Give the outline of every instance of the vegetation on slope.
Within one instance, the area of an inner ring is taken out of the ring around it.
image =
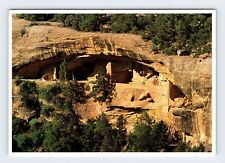
[[[156,122],[151,119],[147,113],[143,112],[138,118],[133,130],[129,135],[126,131],[125,125],[126,121],[121,114],[117,120],[115,128],[111,125],[105,114],[100,115],[96,120],[89,120],[85,124],[81,122],[81,117],[76,112],[73,104],[80,103],[91,96],[85,94],[83,87],[76,82],[76,80],[70,81],[61,81],[55,84],[46,86],[43,88],[38,88],[34,82],[22,80],[17,80],[16,82],[20,88],[21,99],[22,103],[20,107],[40,113],[25,120],[14,116],[12,118],[12,148],[14,152],[38,151],[49,152],[75,152],[79,151],[88,152],[119,152],[123,151],[142,152],[177,151],[204,151],[204,146],[202,145],[198,147],[191,148],[190,144],[182,142],[180,136],[169,136],[168,126],[163,122]],[[26,103],[26,105],[23,104],[28,98],[39,102]],[[171,144],[178,144],[176,148],[171,147]],[[29,96],[21,96],[24,94],[29,94]],[[98,85],[99,88],[102,85]]]
[[[72,28],[79,31],[98,31],[102,32],[125,33],[130,33],[142,35],[143,39],[150,40],[153,42],[152,51],[156,52],[163,52],[169,55],[177,54],[178,50],[186,51],[188,55],[192,53],[196,56],[205,53],[211,53],[212,35],[212,14],[19,14],[17,17],[32,21],[57,21],[62,22],[63,26]]]

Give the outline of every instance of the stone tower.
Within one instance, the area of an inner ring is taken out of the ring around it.
[[[109,74],[110,77],[112,77],[112,66],[111,62],[108,62],[106,66],[106,73]]]
[[[57,74],[56,76],[57,73],[56,66],[53,70],[53,80],[57,80]]]

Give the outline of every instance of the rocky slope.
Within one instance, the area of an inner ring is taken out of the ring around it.
[[[117,115],[122,114],[126,115],[129,123],[128,127],[132,128],[132,122],[135,116],[139,112],[133,110],[146,108],[148,113],[157,120],[163,120],[172,128],[183,132],[187,141],[191,141],[194,146],[203,141],[209,151],[212,143],[212,115],[211,108],[212,74],[212,59],[207,57],[201,58],[195,58],[188,56],[169,56],[162,54],[154,54],[150,53],[151,43],[143,41],[140,36],[129,34],[96,33],[84,32],[78,32],[71,29],[61,27],[57,24],[39,25],[30,26],[27,21],[14,18],[13,22],[12,41],[13,39],[12,50],[12,61],[13,77],[17,76],[26,77],[32,76],[32,74],[37,74],[46,67],[52,64],[57,64],[65,59],[74,60],[73,64],[79,64],[83,59],[92,59],[99,56],[112,57],[125,57],[131,60],[152,68],[156,71],[163,75],[166,79],[179,88],[185,97],[175,99],[167,101],[162,94],[161,87],[156,87],[146,84],[139,88],[139,83],[134,82],[127,86],[117,85],[117,95],[113,102],[116,109],[110,110],[106,108],[102,108],[113,121]],[[127,97],[127,102],[121,102],[120,100],[124,101],[124,95],[136,94],[134,98],[139,98],[143,91],[148,91],[155,104],[146,103],[138,99],[133,102]],[[26,33],[22,36],[21,32],[21,28],[25,28]],[[139,77],[140,81],[143,78]]]

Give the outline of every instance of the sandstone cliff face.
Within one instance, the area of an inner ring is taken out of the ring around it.
[[[211,141],[212,121],[211,107],[212,103],[211,98],[212,100],[212,59],[210,58],[200,59],[202,58],[194,58],[186,56],[181,57],[177,56],[157,56],[157,60],[161,62],[170,70],[174,77],[174,84],[178,86],[182,91],[185,95],[187,97],[191,100],[192,104],[186,107],[182,106],[177,107],[184,107],[184,108],[180,115],[174,117],[180,118],[180,128],[188,135],[186,136],[187,140],[185,141],[190,141],[194,144],[198,144],[200,142],[206,142],[208,148],[210,148]]]
[[[12,62],[13,76],[31,77],[36,74],[40,73],[42,70],[58,64],[65,59],[73,60],[74,65],[79,64],[86,59],[92,59],[100,56],[104,59],[111,59],[109,57],[124,57],[143,65],[150,67],[164,76],[166,80],[177,86],[189,101],[174,105],[175,101],[168,102],[163,95],[159,96],[162,87],[153,87],[147,84],[140,88],[135,86],[124,90],[120,90],[125,86],[118,90],[118,96],[114,102],[115,108],[120,106],[120,111],[108,112],[109,117],[122,112],[124,114],[129,113],[132,108],[146,108],[149,114],[157,120],[163,120],[175,129],[180,130],[186,135],[186,141],[191,141],[194,146],[203,141],[209,150],[211,145],[212,117],[211,113],[212,69],[212,62],[211,58],[200,59],[187,56],[167,56],[163,54],[150,54],[150,43],[146,43],[140,36],[127,34],[84,33],[56,26],[41,26],[43,25],[29,27],[27,22],[19,23],[22,20],[14,21],[13,28]],[[121,103],[121,102],[120,92],[123,96],[125,90],[127,95],[134,93],[134,99],[140,96],[142,92],[152,90],[150,93],[152,99],[157,105],[150,104],[141,101]],[[24,37],[19,36],[20,23],[26,28],[27,33]],[[130,118],[130,122],[135,119],[129,114],[127,114],[127,118]],[[128,111],[121,111],[121,107],[130,110]],[[142,79],[140,76],[138,79]]]
[[[97,55],[102,54],[107,55],[124,56],[133,57],[141,60],[145,60],[147,56],[146,53],[149,49],[146,43],[139,36],[126,34],[116,34],[118,35],[104,33],[100,33],[78,32],[71,29],[53,26],[41,26],[43,25],[29,27],[28,25],[23,25],[26,29],[27,34],[22,37],[19,34],[19,30],[22,27],[15,21],[14,20],[13,29],[13,67],[17,66],[21,66],[21,64],[27,64],[38,60],[42,60],[50,58],[60,53],[64,53],[66,55]]]

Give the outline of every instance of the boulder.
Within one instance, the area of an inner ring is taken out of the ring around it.
[[[171,108],[170,111],[174,116],[182,116],[186,111],[186,109],[182,108]]]
[[[183,106],[185,102],[185,98],[175,98],[173,103],[172,106],[177,107],[179,108]]]
[[[199,93],[193,92],[192,95],[192,105],[196,108],[202,108],[206,106],[207,102],[207,97],[203,97],[198,94]]]

